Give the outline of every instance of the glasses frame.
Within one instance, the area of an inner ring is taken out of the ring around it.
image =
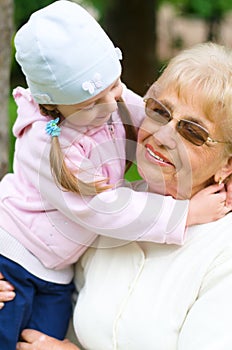
[[[168,123],[172,120],[177,120],[176,129],[179,134],[188,141],[193,144],[197,146],[201,146],[208,143],[215,144],[230,144],[230,142],[217,140],[210,137],[208,130],[202,126],[195,122],[190,120],[184,119],[173,118],[172,114],[165,105],[164,105],[158,100],[154,98],[150,97],[143,99],[145,103],[145,111],[146,115],[154,121],[156,121],[155,120],[148,111],[156,112],[150,108],[147,107],[148,102],[149,100],[156,103],[162,107],[167,113],[170,116],[166,120],[164,116],[163,121],[164,121],[163,125],[169,124]],[[184,128],[180,128],[181,122],[187,123],[195,126],[205,133],[206,137],[205,142],[202,138],[203,143],[194,143],[192,139],[186,138],[180,131]],[[162,118],[159,119],[162,121]]]

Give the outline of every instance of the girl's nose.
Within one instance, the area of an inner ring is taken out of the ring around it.
[[[107,93],[107,94],[102,97],[101,102],[104,103],[116,103],[117,100],[115,94],[110,92]]]
[[[113,103],[117,102],[120,98],[121,97],[123,88],[122,89],[122,84],[121,82],[116,86],[114,87],[103,96],[101,100],[101,103]]]

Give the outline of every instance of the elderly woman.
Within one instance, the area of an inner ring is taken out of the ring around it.
[[[232,214],[230,213],[218,221],[189,228],[185,246],[180,247],[176,246],[137,242],[125,243],[102,237],[98,239],[98,249],[89,248],[78,264],[77,284],[80,291],[74,314],[74,328],[84,349],[91,350],[145,350],[232,350],[232,304],[231,300],[232,290]],[[137,161],[140,173],[146,182],[137,183],[137,190],[144,191],[145,186],[150,191],[183,199],[189,198],[210,184],[226,182],[232,171],[232,52],[218,45],[209,43],[200,45],[184,51],[172,59],[156,83],[151,86],[146,95],[146,116],[138,135]],[[26,343],[19,342],[17,350],[73,350],[79,348],[67,341],[60,342],[33,330],[25,330],[22,335]]]

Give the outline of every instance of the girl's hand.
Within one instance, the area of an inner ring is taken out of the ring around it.
[[[217,220],[223,217],[232,210],[232,205],[226,207],[227,193],[225,190],[224,184],[220,185],[216,184],[207,187],[199,192],[191,198],[189,206],[189,211],[187,219],[187,227],[196,224],[200,224],[209,222]],[[232,187],[231,192],[232,194]]]
[[[15,295],[14,288],[10,283],[4,280],[4,277],[0,271],[0,308],[1,310],[4,306],[4,302],[6,302],[14,299]]]
[[[227,192],[226,201],[226,206],[231,207],[232,207],[232,176],[230,176],[226,183]]]
[[[68,340],[66,339],[62,341],[56,339],[38,331],[30,329],[25,329],[22,333],[21,335],[22,341],[18,342],[17,345],[16,350],[80,350],[77,346],[73,344]]]

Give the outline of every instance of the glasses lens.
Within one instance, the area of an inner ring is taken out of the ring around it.
[[[167,124],[172,118],[169,111],[159,102],[152,98],[148,98],[146,101],[145,111],[147,116],[151,118],[153,120],[161,124]]]
[[[204,144],[207,140],[209,135],[208,134],[207,130],[206,130],[196,123],[186,120],[180,120],[177,124],[177,129],[181,136],[183,137],[192,143],[198,146],[200,146]]]

